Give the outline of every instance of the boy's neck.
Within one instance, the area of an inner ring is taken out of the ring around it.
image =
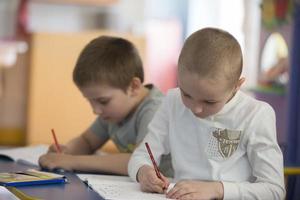
[[[131,110],[128,116],[127,117],[133,113],[135,112],[135,111],[142,102],[148,95],[150,90],[146,87],[143,84],[142,86],[139,90],[137,96],[136,96]]]
[[[136,98],[136,102],[134,107],[138,107],[139,104],[147,97],[149,93],[149,89],[143,85],[142,86],[138,92],[138,94]]]

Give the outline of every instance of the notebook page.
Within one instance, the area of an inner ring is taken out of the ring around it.
[[[149,193],[142,192],[138,183],[133,182],[127,177],[112,176],[98,175],[77,175],[79,176],[81,180],[87,180],[89,185],[104,198],[110,200],[142,200],[140,199],[147,200],[166,200],[165,194]]]
[[[21,200],[17,197],[7,189],[5,187],[1,186],[0,187],[0,200]]]
[[[32,146],[16,148],[2,149],[0,151],[0,155],[4,155],[9,157],[13,160],[15,161],[19,161],[24,162],[30,164],[38,165],[38,160],[41,155],[46,153],[48,149],[48,145],[35,145],[37,146]]]

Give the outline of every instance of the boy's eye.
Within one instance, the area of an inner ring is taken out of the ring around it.
[[[182,93],[184,97],[189,98],[191,98],[191,96],[185,93]]]
[[[110,102],[107,100],[103,101],[98,101],[98,103],[104,105],[106,105]]]
[[[111,101],[108,99],[99,99],[95,101],[97,102],[97,103],[102,105],[106,105]]]
[[[205,101],[205,103],[211,105],[216,103],[218,102],[212,101]]]

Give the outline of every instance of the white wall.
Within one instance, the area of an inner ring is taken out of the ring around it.
[[[212,0],[208,1],[204,0],[189,0],[188,35],[201,28],[209,26],[221,28],[231,33],[240,43],[244,57],[244,62],[243,75],[247,78],[244,87],[251,87],[257,84],[257,74],[258,68],[257,64],[259,48],[260,22],[260,10],[259,8],[260,0],[230,0],[232,1],[224,0]]]

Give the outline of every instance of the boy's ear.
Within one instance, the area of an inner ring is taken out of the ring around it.
[[[241,87],[242,85],[245,81],[245,77],[241,77],[238,81],[237,85],[236,86],[236,91],[238,91]]]
[[[128,88],[129,95],[130,93],[132,96],[136,96],[138,93],[142,85],[142,83],[140,79],[136,77],[134,77],[131,82]]]

